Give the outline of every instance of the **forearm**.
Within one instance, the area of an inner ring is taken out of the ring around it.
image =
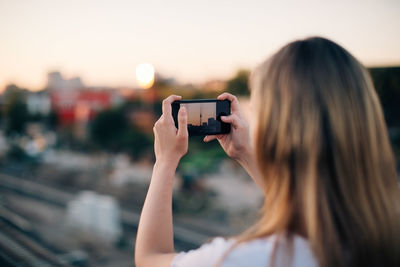
[[[142,211],[138,228],[135,250],[135,262],[143,262],[150,256],[170,253],[174,253],[172,214],[172,191],[173,183],[177,162],[162,162],[158,161],[154,166],[151,181]]]

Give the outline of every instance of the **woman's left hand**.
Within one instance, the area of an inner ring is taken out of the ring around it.
[[[172,102],[181,99],[181,96],[172,95],[163,100],[162,107],[163,114],[155,124],[153,128],[155,139],[154,145],[156,160],[156,162],[169,163],[177,164],[182,156],[186,154],[188,147],[187,113],[186,108],[182,107],[179,109],[178,116],[178,129],[176,129],[172,114]]]

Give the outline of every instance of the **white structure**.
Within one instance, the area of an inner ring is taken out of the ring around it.
[[[84,87],[84,86],[80,77],[74,77],[70,79],[64,79],[64,78],[60,72],[57,71],[48,73],[48,79],[47,88],[52,89],[78,89]]]
[[[28,112],[31,114],[49,115],[51,109],[51,105],[50,98],[47,92],[38,92],[36,93],[29,93],[26,101]]]
[[[118,204],[114,198],[110,196],[96,194],[95,192],[89,191],[82,191],[77,198],[69,202],[67,208],[67,216],[68,222],[72,225],[94,233],[112,242],[118,240],[122,233],[120,218],[120,210]]]

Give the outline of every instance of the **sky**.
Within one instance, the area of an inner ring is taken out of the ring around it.
[[[181,105],[186,107],[188,115],[188,119],[187,123],[190,124],[194,125],[199,126],[203,123],[208,121],[209,118],[213,118],[216,119],[216,102],[212,102],[210,103],[201,103],[181,104]],[[200,124],[200,121],[200,111],[202,114],[202,120]]]
[[[317,35],[329,38],[341,44],[367,66],[381,66],[400,65],[400,0],[319,1],[219,0],[192,1],[188,0],[115,0],[109,1],[93,0],[0,0],[0,91],[9,82],[34,90],[44,88],[46,81],[46,75],[49,71],[60,70],[66,78],[81,76],[85,84],[91,86],[137,86],[135,69],[138,64],[148,62],[155,66],[156,71],[167,77],[173,77],[183,83],[199,83],[214,79],[228,79],[240,68],[253,68],[285,44],[296,39]]]

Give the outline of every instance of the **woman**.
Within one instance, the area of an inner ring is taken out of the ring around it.
[[[138,230],[135,259],[138,266],[362,266],[400,266],[400,256],[399,189],[393,156],[381,107],[369,75],[363,66],[343,48],[331,41],[321,38],[312,38],[287,44],[253,72],[250,80],[252,115],[254,119],[249,130],[235,96],[225,93],[219,96],[220,100],[227,99],[231,101],[232,115],[220,119],[233,125],[229,135],[205,136],[205,142],[217,139],[227,154],[241,164],[265,194],[265,201],[258,222],[238,237],[229,239],[217,238],[195,250],[186,253],[174,254],[172,219],[172,186],[176,167],[188,148],[187,117],[186,110],[181,108],[178,115],[179,129],[175,128],[171,113],[171,103],[181,97],[172,95],[163,101],[163,114],[154,127],[156,160],[149,189],[142,213]]]

